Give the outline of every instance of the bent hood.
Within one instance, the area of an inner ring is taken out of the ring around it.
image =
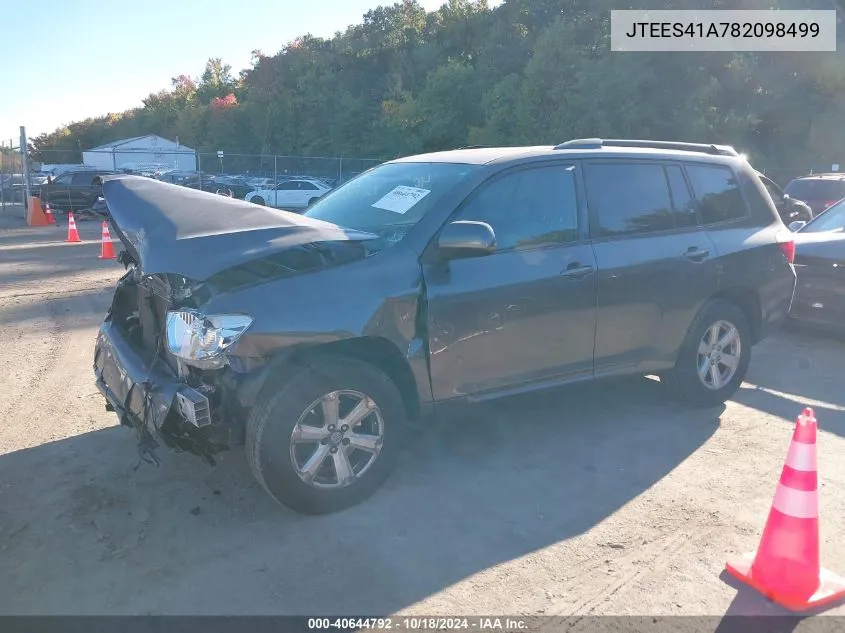
[[[225,270],[296,247],[326,242],[351,242],[372,239],[375,235],[345,229],[334,224],[210,193],[137,176],[115,176],[103,179],[103,194],[110,213],[115,232],[143,273],[148,275],[170,273],[201,282]]]

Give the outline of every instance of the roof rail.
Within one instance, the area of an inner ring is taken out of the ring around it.
[[[685,151],[737,157],[740,155],[732,146],[683,142],[661,141],[618,139],[609,139],[591,138],[589,139],[578,139],[567,141],[558,145],[553,149],[598,149],[602,147],[620,147],[660,149]]]

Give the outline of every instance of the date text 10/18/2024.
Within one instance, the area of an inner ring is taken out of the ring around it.
[[[503,617],[409,617],[357,618],[309,618],[307,625],[309,630],[345,630],[352,631],[375,630],[395,630],[400,631],[423,630],[439,630],[500,631],[504,632],[527,631],[528,627],[525,621],[519,618]]]

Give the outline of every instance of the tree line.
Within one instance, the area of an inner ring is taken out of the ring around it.
[[[551,144],[578,137],[644,138],[732,144],[748,153],[755,165],[771,170],[796,170],[826,166],[845,158],[845,67],[841,53],[623,53],[610,51],[610,9],[837,8],[832,0],[752,1],[650,0],[639,5],[599,0],[507,0],[491,10],[486,0],[447,0],[438,11],[427,12],[414,0],[407,0],[366,12],[362,22],[325,39],[305,34],[272,55],[254,50],[251,66],[236,73],[220,59],[210,59],[201,77],[174,77],[171,88],[148,96],[138,108],[67,125],[32,140],[34,160],[57,163],[80,161],[81,151],[113,140],[154,133],[205,152],[323,156],[366,156],[383,158],[476,144],[493,145]]]

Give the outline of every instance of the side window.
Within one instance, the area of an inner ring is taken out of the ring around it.
[[[456,219],[481,221],[490,224],[496,234],[499,250],[534,247],[543,245],[573,242],[578,240],[577,201],[573,167],[561,165],[526,169],[505,175],[482,187],[479,191],[459,213]]]
[[[670,165],[665,167],[668,182],[672,199],[675,222],[676,228],[689,228],[696,227],[698,223],[696,215],[695,204],[684,176],[681,167]]]
[[[301,189],[304,190],[317,190],[317,188],[314,184],[307,182],[302,181],[304,182],[301,182]]]
[[[71,180],[71,176],[66,174],[60,176],[52,181],[57,185],[61,185],[66,186],[70,184]]]
[[[93,180],[93,175],[91,174],[80,173],[73,175],[72,180],[72,185],[77,185],[84,186],[91,185]]]
[[[644,234],[675,229],[672,206],[666,174],[662,165],[629,163],[594,163],[585,165],[584,171],[588,201],[597,229],[597,237]]]
[[[708,225],[739,219],[749,215],[737,180],[732,170],[726,167],[716,166],[690,165],[687,169],[698,204],[699,211],[703,224]]]
[[[284,191],[292,190],[296,189],[296,182],[287,181],[279,184],[276,188],[277,190]]]

